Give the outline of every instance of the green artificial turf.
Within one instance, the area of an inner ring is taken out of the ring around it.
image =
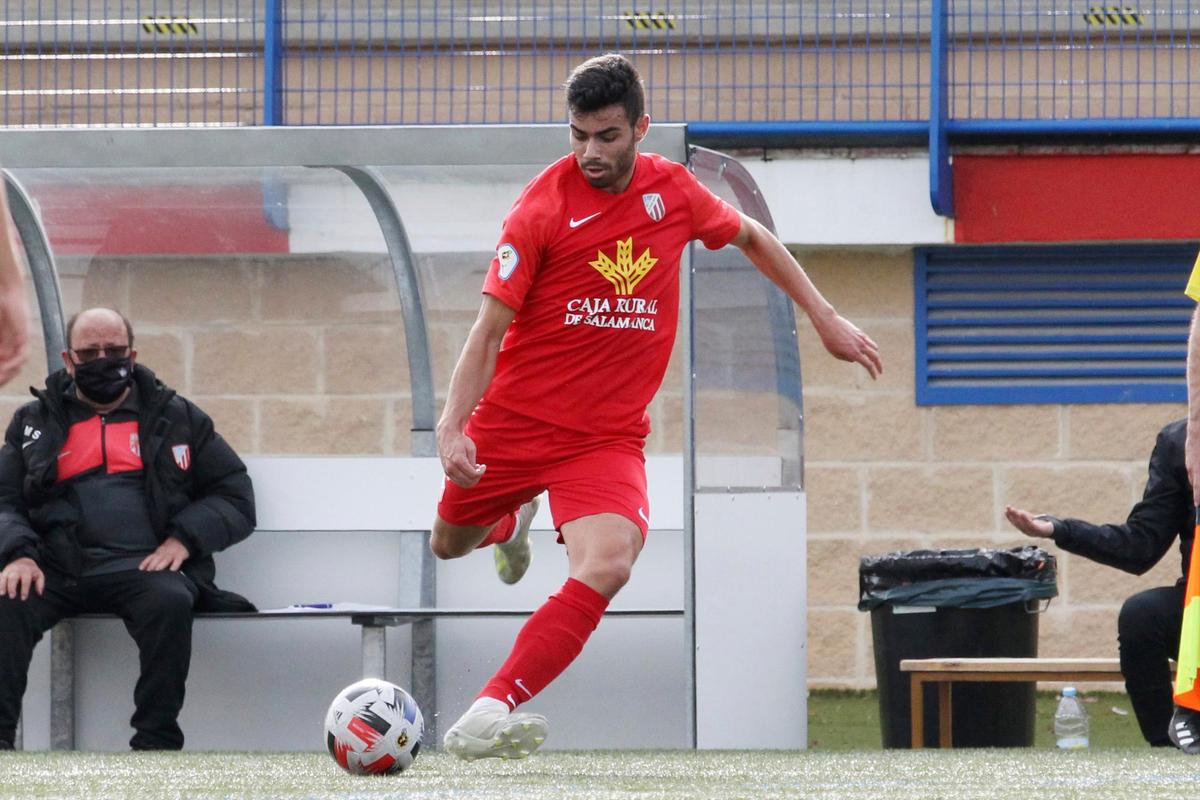
[[[841,751],[881,749],[880,709],[877,692],[821,690],[811,692],[808,705],[809,745],[812,750]],[[1091,749],[1130,748],[1146,747],[1126,696],[1120,693],[1104,692],[1088,692],[1081,688],[1079,694],[1089,715]],[[1034,748],[1054,748],[1053,716],[1059,698],[1054,692],[1037,692]]]
[[[724,800],[776,798],[809,800],[917,798],[921,800],[1137,800],[1195,797],[1200,790],[1200,761],[1172,749],[1062,751],[1027,749],[906,750],[834,752],[800,751],[644,751],[544,752],[522,762],[462,762],[445,753],[423,753],[409,771],[395,776],[357,777],[343,773],[325,753],[0,753],[0,798],[84,800],[202,800],[234,798],[241,800],[368,800],[376,797],[409,800]]]
[[[1159,798],[1190,798],[1200,795],[1200,760],[1170,748],[1153,750],[1142,743],[1134,718],[1111,709],[1130,709],[1124,694],[1085,693],[1091,724],[1091,749],[1061,752],[1053,746],[1052,717],[1057,697],[1049,692],[1037,694],[1036,742],[1033,748],[923,750],[881,749],[878,697],[874,692],[815,691],[809,701],[810,749],[803,751],[548,751],[521,762],[462,762],[443,752],[423,752],[409,771],[395,776],[359,777],[346,774],[324,753],[140,753],[22,752],[0,753],[0,800],[283,800],[396,798],[400,800],[726,800],[774,798],[805,800],[918,798],[922,800],[1148,800]]]

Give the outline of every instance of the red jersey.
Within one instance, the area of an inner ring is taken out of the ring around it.
[[[631,184],[619,195],[591,187],[571,154],[551,165],[527,185],[504,220],[503,231],[482,290],[518,312],[502,343],[494,376],[483,401],[541,421],[588,434],[645,436],[649,429],[646,408],[663,380],[675,337],[679,303],[679,262],[684,246],[697,238],[712,250],[728,245],[741,228],[738,212],[703,186],[684,166],[658,155],[638,154]]]

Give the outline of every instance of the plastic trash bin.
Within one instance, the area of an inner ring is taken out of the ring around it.
[[[1029,546],[1007,550],[922,550],[861,557],[859,610],[870,611],[884,748],[909,748],[911,744],[910,676],[898,669],[902,659],[961,657],[1037,657],[1038,615],[1047,600],[1057,595],[1055,557],[1040,548]],[[1026,747],[1034,745],[1035,685],[1028,682],[954,683],[953,747]],[[936,692],[925,696],[925,747],[937,747]]]

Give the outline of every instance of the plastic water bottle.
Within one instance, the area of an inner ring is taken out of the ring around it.
[[[1078,749],[1087,748],[1089,744],[1089,727],[1087,714],[1077,695],[1075,687],[1064,687],[1054,718],[1054,730],[1058,749]]]

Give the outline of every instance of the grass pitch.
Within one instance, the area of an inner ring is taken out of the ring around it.
[[[919,798],[923,800],[1013,800],[1194,798],[1200,791],[1200,760],[1175,751],[1142,748],[1064,752],[1038,749],[823,752],[732,752],[646,751],[548,752],[520,762],[462,762],[444,753],[424,753],[407,773],[382,778],[345,775],[325,753],[0,753],[0,798],[62,798],[70,800],[212,799],[267,800],[402,798],[406,800],[558,800],[563,797],[602,800],[816,798]]]

